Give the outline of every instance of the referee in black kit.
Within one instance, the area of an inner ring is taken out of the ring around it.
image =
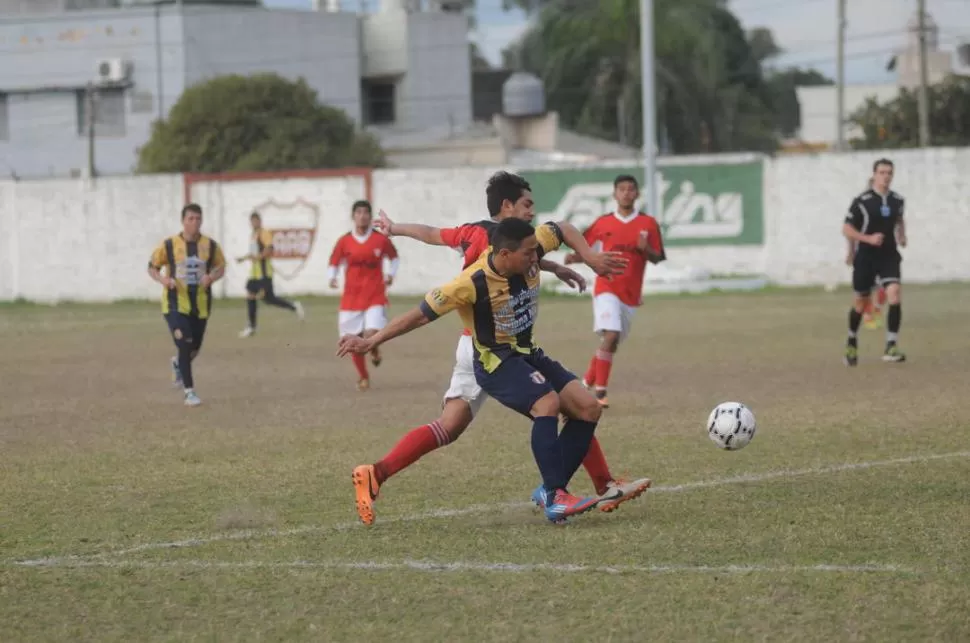
[[[884,362],[905,362],[905,355],[898,349],[897,342],[901,321],[900,266],[902,259],[897,247],[906,247],[904,219],[904,199],[890,189],[894,171],[893,163],[884,157],[873,164],[873,175],[870,188],[852,201],[843,226],[843,235],[854,245],[853,274],[854,305],[849,314],[849,328],[844,360],[847,366],[855,366],[858,361],[858,330],[864,313],[869,303],[873,287],[878,283],[885,288],[888,306],[886,347],[882,358]]]

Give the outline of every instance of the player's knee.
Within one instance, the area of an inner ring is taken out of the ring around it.
[[[899,304],[901,299],[901,286],[897,283],[886,286],[886,300],[891,305]]]
[[[577,411],[577,419],[587,422],[594,423],[598,423],[602,414],[602,407],[592,395],[587,393],[581,397]]]
[[[620,339],[620,333],[613,331],[606,331],[603,335],[601,347],[609,352],[616,352]]]
[[[553,416],[559,415],[560,410],[560,398],[555,392],[551,391],[545,395],[534,403],[531,409],[532,417]]]

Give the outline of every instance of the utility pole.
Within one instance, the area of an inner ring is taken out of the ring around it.
[[[93,180],[97,174],[95,160],[95,134],[96,90],[93,83],[88,83],[85,95],[85,117],[87,131],[88,155],[88,177]]]
[[[155,0],[154,5],[154,16],[155,38],[157,100],[156,98],[158,118],[160,121],[164,119],[164,110],[163,59],[161,27],[161,0]]]
[[[845,120],[844,109],[845,65],[845,39],[847,22],[846,21],[846,0],[837,0],[837,74],[836,99],[837,140],[836,147],[837,151],[843,151],[845,148],[844,125]]]
[[[659,201],[656,191],[656,106],[654,50],[654,0],[640,0],[641,66],[644,173],[644,185],[647,195],[645,204],[648,215],[659,217]]]
[[[920,147],[926,147],[930,144],[928,85],[928,66],[926,20],[926,0],[918,0],[919,57],[920,74],[918,96],[919,140]]]

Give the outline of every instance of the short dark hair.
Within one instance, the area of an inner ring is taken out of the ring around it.
[[[495,251],[505,249],[513,252],[519,249],[523,241],[531,236],[535,236],[535,230],[528,222],[515,218],[507,218],[500,222],[492,232],[490,241],[492,246]]]
[[[373,215],[372,207],[371,203],[367,200],[358,200],[353,203],[351,210],[352,215],[358,208],[366,208],[369,214]]]
[[[261,220],[261,216],[259,212],[257,211],[253,211],[250,216],[251,219],[255,218]]]
[[[500,171],[492,175],[488,180],[486,188],[486,199],[488,212],[491,217],[497,216],[501,210],[502,203],[507,200],[513,204],[521,198],[524,191],[531,191],[531,186],[524,178],[516,174]]]
[[[894,165],[892,161],[886,158],[880,158],[874,162],[873,167],[873,174],[877,171],[878,167],[882,165],[886,165],[890,167],[890,168],[894,168]]]
[[[631,183],[639,190],[639,185],[638,181],[634,176],[627,174],[623,174],[617,176],[614,180],[613,186],[615,190],[619,185],[619,184],[628,182]]]
[[[201,206],[196,203],[189,203],[182,208],[181,215],[182,221],[190,211],[196,213],[201,217],[203,213]]]

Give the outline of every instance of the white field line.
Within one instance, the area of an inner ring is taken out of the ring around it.
[[[218,562],[199,560],[159,561],[111,560],[80,560],[71,562],[43,565],[80,569],[103,568],[160,570],[164,569],[237,570],[263,569],[284,570],[351,571],[412,571],[436,573],[476,572],[499,573],[526,573],[541,572],[564,573],[643,574],[695,573],[699,574],[802,573],[834,573],[853,574],[857,573],[918,574],[919,570],[888,564],[837,565],[833,564],[799,565],[725,565],[721,566],[673,564],[661,565],[594,565],[539,563],[531,564],[470,562],[466,561],[446,562],[404,560],[400,562],[293,561],[289,562],[262,562],[258,561]]]
[[[21,566],[48,566],[80,561],[92,561],[109,557],[122,557],[148,551],[197,547],[217,542],[277,538],[282,538],[312,533],[344,531],[363,527],[358,521],[328,525],[309,525],[286,529],[270,529],[246,530],[203,536],[176,541],[149,543],[122,549],[114,549],[94,554],[61,556],[11,562]],[[648,493],[674,493],[729,485],[762,482],[813,475],[820,475],[948,459],[970,458],[970,450],[940,454],[931,454],[898,458],[887,460],[852,463],[794,470],[780,470],[673,485],[652,487]],[[455,509],[441,509],[379,520],[378,525],[463,516],[533,506],[527,502],[509,502],[489,505],[476,505]]]

